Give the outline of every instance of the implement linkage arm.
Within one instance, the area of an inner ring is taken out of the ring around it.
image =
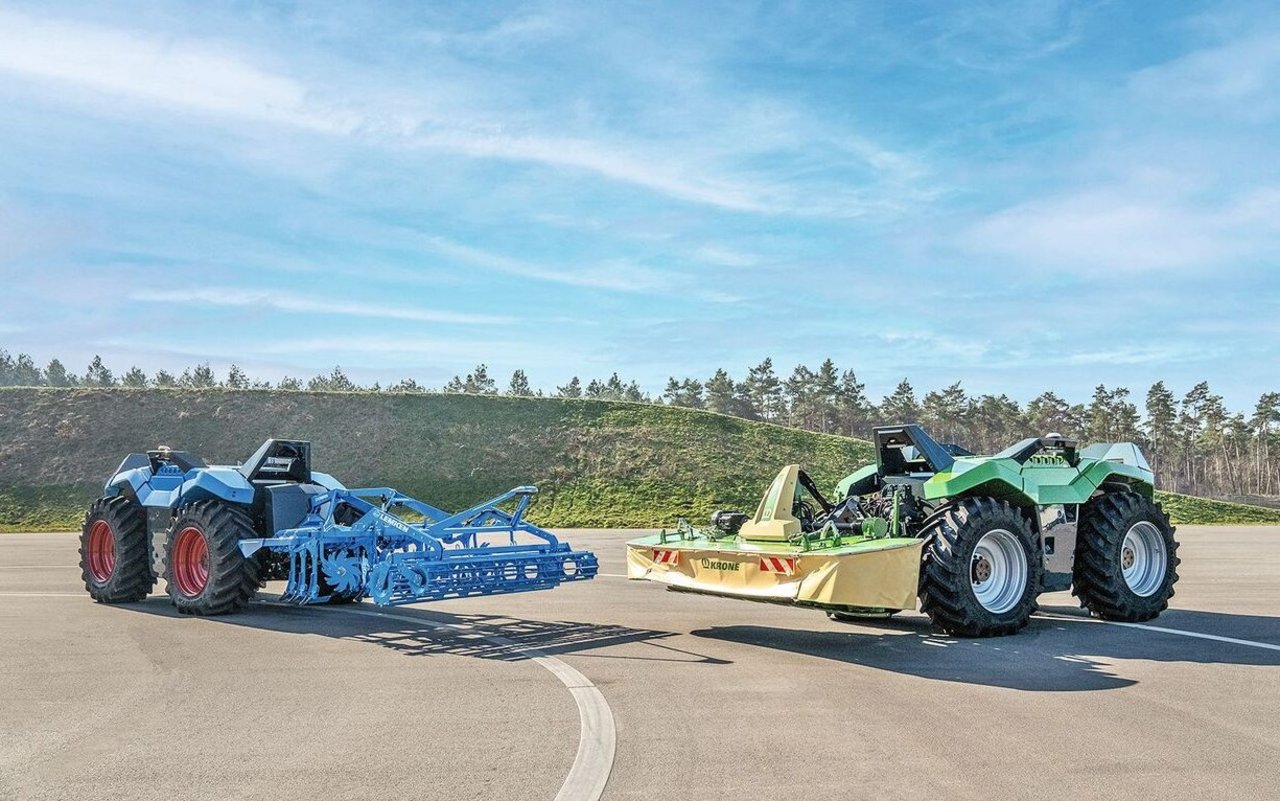
[[[597,558],[588,551],[574,551],[551,533],[523,519],[537,488],[522,486],[453,515],[389,488],[333,490],[313,497],[308,514],[296,528],[279,531],[271,538],[242,540],[241,548],[246,557],[264,549],[288,555],[290,568],[283,600],[304,604],[356,600],[366,595],[382,606],[471,595],[504,593],[553,588],[562,582],[592,579],[598,571]],[[499,508],[515,500],[512,510]]]

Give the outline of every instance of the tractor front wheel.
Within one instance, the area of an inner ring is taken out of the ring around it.
[[[1177,579],[1178,545],[1168,517],[1157,503],[1134,492],[1112,492],[1095,498],[1084,508],[1079,528],[1073,574],[1073,592],[1085,607],[1103,619],[1130,622],[1150,620],[1166,609]]]
[[[243,510],[214,500],[190,504],[180,509],[169,530],[166,542],[165,577],[170,598],[180,613],[202,615],[219,615],[241,611],[254,596],[259,585],[257,560],[244,557],[239,547],[239,540],[255,536],[251,521]]]
[[[1041,581],[1042,561],[1030,522],[1026,516],[1006,502],[986,497],[962,498],[939,509],[924,523],[921,536],[925,539],[920,576],[921,607],[935,625],[952,635],[981,637],[1011,634],[1025,626],[1036,607],[1036,597]]]
[[[96,601],[102,603],[120,603],[140,601],[148,595],[155,584],[145,510],[125,496],[98,499],[86,514],[80,541],[80,565],[86,591]]]

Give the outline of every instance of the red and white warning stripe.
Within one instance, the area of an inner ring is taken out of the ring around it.
[[[797,561],[795,558],[783,557],[761,556],[759,563],[759,569],[763,572],[781,574],[789,576],[794,575]]]
[[[653,560],[656,564],[679,565],[679,551],[666,549],[653,549]]]

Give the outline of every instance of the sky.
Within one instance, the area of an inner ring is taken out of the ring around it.
[[[1082,402],[1098,383],[1144,389],[1158,379],[1181,392],[1203,379],[1241,411],[1280,383],[1280,12],[1272,3],[1126,2],[574,3],[0,2],[0,347],[83,370],[95,353],[116,369],[172,370],[205,360],[221,373],[234,362],[256,377],[310,376],[339,365],[357,381],[441,383],[483,361],[502,381],[519,367],[540,388],[617,373],[659,394],[669,375],[705,377],[721,366],[736,376],[769,355],[781,373],[831,357],[881,397],[905,376],[921,391],[960,381],[972,393],[1004,393],[1023,401],[1048,388]]]

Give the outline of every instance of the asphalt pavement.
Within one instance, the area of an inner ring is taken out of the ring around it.
[[[918,613],[875,624],[836,623],[815,611],[666,592],[660,585],[624,580],[623,541],[636,532],[564,531],[573,545],[597,550],[602,576],[553,591],[402,607],[382,618],[368,601],[350,608],[288,607],[262,602],[240,615],[206,620],[177,616],[161,590],[141,603],[106,607],[89,601],[80,583],[74,534],[0,534],[0,799],[308,799],[321,798],[548,799],[582,790],[565,776],[608,772],[603,799],[1198,799],[1280,798],[1280,527],[1183,527],[1179,531],[1183,564],[1172,609],[1144,628],[1106,624],[1084,616],[1065,592],[1041,597],[1042,612],[1016,637],[960,640],[935,633]],[[603,697],[607,726],[581,701],[587,691]]]

